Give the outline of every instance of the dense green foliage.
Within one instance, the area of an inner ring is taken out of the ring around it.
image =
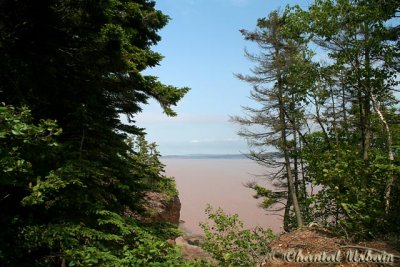
[[[245,39],[255,42],[262,48],[260,55],[246,54],[256,65],[251,76],[239,75],[239,77],[253,85],[252,98],[260,104],[257,108],[246,108],[246,116],[233,118],[244,127],[240,134],[248,139],[252,149],[250,157],[260,163],[278,171],[269,177],[276,182],[277,188],[267,188],[254,184],[249,185],[256,190],[258,197],[264,197],[263,206],[267,208],[278,207],[274,204],[285,202],[285,231],[301,225],[296,209],[296,197],[300,206],[301,218],[307,223],[316,222],[334,229],[349,237],[369,237],[391,233],[399,234],[400,163],[399,152],[400,142],[398,100],[398,79],[400,52],[400,39],[398,20],[399,4],[395,1],[316,0],[306,11],[297,7],[287,7],[283,13],[273,12],[266,18],[258,20],[257,29],[253,32],[242,30]],[[269,157],[267,151],[272,146],[282,154],[282,159]],[[291,177],[293,177],[295,186],[291,188]]]
[[[5,231],[1,231],[1,238],[0,261],[7,263],[8,257],[13,254],[21,253],[21,247],[15,244],[18,240],[21,233],[20,229],[24,226],[24,221],[27,209],[21,202],[29,195],[33,185],[39,180],[35,173],[36,162],[39,160],[35,157],[39,152],[43,160],[48,159],[57,147],[57,143],[54,142],[54,137],[60,133],[54,122],[49,120],[43,121],[36,125],[32,123],[32,118],[29,110],[25,107],[19,110],[3,104],[0,107],[0,136],[1,148],[0,152],[1,178],[1,216],[0,221],[2,226]],[[26,192],[22,196],[21,192]],[[19,204],[15,205],[17,201]]]
[[[2,225],[7,225],[7,231],[2,231],[1,235],[2,245],[0,254],[2,265],[13,266],[31,266],[36,264],[42,266],[52,266],[60,261],[61,256],[68,266],[173,266],[188,265],[180,257],[179,250],[164,242],[168,235],[177,233],[166,229],[155,230],[139,224],[131,218],[123,216],[112,211],[98,210],[92,214],[93,224],[77,223],[67,219],[58,223],[51,223],[51,218],[47,217],[48,223],[38,225],[34,216],[46,213],[39,208],[42,204],[44,210],[50,210],[56,201],[52,195],[57,193],[57,197],[62,197],[62,189],[74,184],[83,185],[77,177],[69,179],[58,170],[49,172],[47,176],[42,178],[34,175],[38,155],[42,158],[50,157],[60,146],[54,139],[62,133],[53,120],[42,121],[37,125],[32,123],[33,119],[27,108],[16,109],[10,106],[2,105],[0,109],[0,129],[2,179],[1,189]],[[77,211],[63,216],[77,216]],[[48,253],[40,257],[36,254],[42,252]],[[16,199],[19,195],[25,196],[21,199]]]
[[[262,263],[269,251],[268,245],[275,237],[271,230],[258,227],[251,229],[244,229],[243,224],[239,219],[238,214],[230,215],[224,213],[222,209],[213,210],[213,208],[209,206],[206,210],[210,222],[202,223],[201,226],[205,234],[205,240],[203,246],[204,249],[210,253],[217,262],[217,266],[242,266],[247,267],[257,266]]]
[[[133,153],[130,153],[131,160],[137,164],[138,166],[137,170],[138,174],[143,173],[145,174],[143,181],[147,188],[153,192],[157,192],[164,193],[170,199],[178,195],[178,194],[174,178],[163,175],[164,169],[164,165],[159,161],[160,154],[157,150],[157,145],[154,143],[148,143],[143,135],[139,135],[134,138],[130,136],[127,140],[128,145],[133,149]]]
[[[155,9],[155,3],[147,0],[131,1],[22,1],[0,0],[0,100],[5,103],[0,108],[0,162],[1,166],[0,195],[1,226],[0,258],[1,266],[179,266],[185,264],[180,258],[178,250],[158,237],[158,232],[137,223],[129,214],[142,212],[143,194],[148,190],[164,191],[172,197],[176,192],[173,182],[162,174],[162,166],[158,160],[158,155],[153,144],[147,144],[141,135],[142,129],[121,122],[120,117],[124,113],[130,122],[150,97],[156,99],[168,115],[175,115],[172,108],[189,89],[163,85],[155,77],[142,75],[141,71],[158,64],[162,57],[150,48],[161,39],[156,33],[168,22],[168,17]]]

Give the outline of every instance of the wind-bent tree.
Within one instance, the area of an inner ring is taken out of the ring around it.
[[[172,108],[188,90],[164,85],[155,77],[142,75],[141,71],[158,64],[163,56],[150,50],[160,39],[156,32],[167,24],[168,17],[155,9],[155,2],[147,0],[127,1],[69,1],[61,0],[39,1],[22,1],[0,0],[0,102],[15,106],[28,106],[32,112],[32,116],[24,129],[30,125],[39,125],[43,119],[55,120],[63,132],[56,138],[58,146],[50,150],[19,150],[11,145],[22,135],[12,127],[3,134],[11,146],[6,148],[18,154],[17,164],[29,163],[26,173],[2,177],[0,203],[1,223],[0,261],[7,266],[31,266],[35,264],[42,266],[94,266],[140,266],[163,260],[163,253],[153,258],[139,259],[141,254],[140,248],[149,245],[150,241],[126,214],[126,210],[140,211],[142,192],[146,189],[149,173],[142,171],[143,162],[135,162],[131,156],[133,152],[125,140],[129,134],[140,134],[142,129],[120,122],[120,115],[125,114],[131,122],[148,98],[156,98],[169,116],[175,114]],[[45,137],[53,132],[50,128],[36,133]],[[0,122],[3,131],[6,117],[1,117]],[[30,142],[29,137],[21,143]]]
[[[284,192],[270,192],[271,204],[279,200],[287,199],[285,214],[285,221],[288,222],[290,208],[293,207],[298,227],[303,225],[303,221],[298,199],[295,181],[296,174],[293,173],[292,164],[290,156],[291,146],[288,136],[297,131],[293,117],[295,95],[287,88],[291,85],[288,78],[288,70],[299,53],[300,46],[292,40],[285,38],[281,29],[285,22],[284,17],[273,11],[268,18],[259,19],[257,25],[258,29],[253,32],[242,30],[245,39],[256,42],[262,50],[258,56],[246,52],[247,58],[256,63],[256,67],[252,69],[253,75],[237,75],[238,78],[252,84],[251,98],[260,104],[261,108],[244,108],[248,115],[244,117],[236,117],[232,119],[244,127],[239,134],[247,139],[254,149],[249,157],[269,167],[277,167],[282,164],[283,168],[277,176],[285,180],[287,196]],[[265,151],[269,146],[275,147],[283,156],[283,163],[267,157]]]

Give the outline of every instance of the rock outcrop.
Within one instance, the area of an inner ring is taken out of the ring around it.
[[[182,255],[184,259],[188,260],[192,260],[196,259],[201,260],[208,260],[206,261],[214,262],[214,261],[210,255],[210,254],[205,251],[199,246],[202,242],[202,240],[201,236],[178,236],[174,241],[175,244],[181,247],[182,251]]]
[[[180,218],[181,203],[178,196],[172,197],[172,198],[163,193],[157,192],[148,192],[145,196],[145,200],[144,211],[141,215],[128,211],[126,213],[144,223],[170,223],[179,226]],[[182,258],[189,260],[197,259],[202,260],[214,261],[210,255],[200,247],[202,242],[202,236],[196,235],[189,235],[188,233],[183,236],[179,236],[174,239],[166,240],[170,244],[175,244],[182,248]]]
[[[147,215],[150,215],[144,219],[149,222],[156,223],[170,223],[179,226],[180,217],[181,203],[179,197],[177,196],[171,198],[162,193],[156,192],[148,192],[145,197],[146,201],[146,205],[145,207]]]
[[[164,193],[156,192],[147,192],[145,195],[145,199],[143,209],[145,211],[139,214],[130,210],[129,209],[125,210],[125,214],[134,218],[143,223],[170,223],[179,226],[180,218],[181,203],[178,196],[170,197]]]

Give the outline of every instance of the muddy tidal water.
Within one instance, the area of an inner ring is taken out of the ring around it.
[[[273,215],[257,206],[262,201],[253,198],[254,191],[244,186],[245,182],[256,181],[264,185],[268,185],[264,175],[268,170],[247,159],[162,159],[162,163],[166,165],[165,169],[166,175],[175,177],[180,198],[182,205],[181,212],[182,228],[194,234],[202,234],[202,231],[198,223],[208,220],[204,211],[208,203],[215,208],[221,207],[226,212],[230,214],[237,213],[247,229],[258,225],[271,228],[276,233],[282,231],[282,218],[278,215]]]

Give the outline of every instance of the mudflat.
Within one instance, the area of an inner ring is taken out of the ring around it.
[[[165,169],[166,175],[175,177],[182,206],[180,219],[184,221],[182,228],[194,234],[201,234],[202,230],[199,226],[199,222],[206,221],[207,217],[204,211],[208,203],[215,208],[222,207],[228,214],[238,213],[246,228],[251,228],[257,225],[270,228],[277,233],[281,231],[282,219],[279,215],[272,215],[257,205],[262,201],[253,198],[254,190],[245,187],[244,184],[250,181],[256,181],[267,186],[271,185],[265,178],[265,174],[270,171],[248,159],[162,159],[162,163],[166,165]]]

